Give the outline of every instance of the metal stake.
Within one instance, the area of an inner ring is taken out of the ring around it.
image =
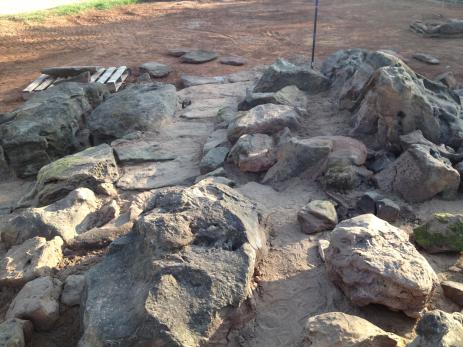
[[[319,0],[316,0],[315,7],[314,27],[313,32],[313,41],[312,50],[311,67],[313,70],[314,66],[315,54],[316,42],[317,28],[318,16],[319,4]]]

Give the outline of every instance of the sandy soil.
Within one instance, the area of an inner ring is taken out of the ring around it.
[[[177,70],[170,78],[172,82],[182,73],[205,75],[218,75],[240,69],[233,67],[226,67],[216,62],[198,66],[180,64],[177,59],[165,55],[166,49],[181,46],[213,49],[223,54],[237,54],[247,58],[250,66],[269,63],[280,57],[310,52],[313,10],[310,0],[257,0],[247,1],[225,0],[221,1],[194,2],[190,1],[150,3],[122,7],[107,11],[92,11],[73,16],[54,18],[41,23],[14,21],[0,19],[0,113],[10,110],[20,103],[20,91],[37,76],[42,67],[85,64],[127,65],[133,68],[146,61],[158,61],[170,64]],[[460,62],[463,50],[460,40],[431,39],[419,37],[407,29],[413,19],[438,15],[463,18],[463,6],[425,0],[407,0],[403,1],[383,0],[325,0],[322,4],[320,15],[318,60],[336,50],[349,47],[382,48],[393,49],[407,57],[418,51],[427,52],[441,58],[442,64],[437,66],[428,66],[420,62],[410,61],[411,66],[419,72],[431,77],[448,69],[455,72],[459,80],[463,80],[463,67]]]

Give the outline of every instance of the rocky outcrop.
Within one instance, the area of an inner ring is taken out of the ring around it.
[[[334,205],[330,201],[322,200],[313,200],[301,209],[298,213],[298,220],[301,225],[301,231],[307,234],[311,234],[323,231],[331,230],[335,227],[338,222],[337,212]]]
[[[424,257],[420,255],[413,245],[409,242],[407,233],[370,214],[366,214],[341,222],[331,233],[330,245],[326,252],[326,267],[330,277],[343,291],[352,302],[360,306],[364,306],[372,303],[384,305],[393,310],[399,310],[412,317],[418,317],[421,310],[425,307],[437,284],[437,277],[433,270]]]
[[[276,156],[275,152],[274,141],[272,137],[264,134],[252,134],[250,135],[246,134],[241,136],[231,150],[229,156],[240,170],[244,172],[265,172],[276,163]]]
[[[25,347],[30,340],[32,334],[33,326],[31,322],[29,321],[13,318],[7,320],[0,324],[0,346],[5,347]]]
[[[97,84],[64,83],[36,94],[20,107],[6,116],[10,121],[0,124],[0,144],[3,148],[9,165],[19,177],[33,176],[45,165],[61,157],[80,149],[78,134],[79,130],[84,122],[84,117],[108,95],[105,85]]]
[[[22,244],[17,246],[13,246],[0,261],[0,285],[9,286],[20,287],[26,283],[38,277],[51,275],[61,262],[63,258],[62,250],[63,240],[58,236],[49,241],[41,237],[35,237],[26,241]]]
[[[329,312],[309,318],[304,330],[301,347],[359,347],[363,346],[374,347],[406,347],[406,340],[392,333],[386,332],[365,319],[340,312]]]
[[[449,252],[463,252],[463,214],[441,213],[434,213],[426,223],[414,229],[413,234],[415,242],[421,247],[430,253]]]
[[[429,147],[421,145],[412,145],[391,165],[375,176],[376,183],[382,191],[397,193],[405,200],[411,202],[421,202],[432,198],[440,193],[444,198],[450,198],[456,195],[460,184],[460,176],[457,170],[454,169],[449,161],[441,156]]]
[[[135,131],[156,131],[163,123],[172,119],[177,108],[177,98],[175,86],[166,84],[156,84],[135,84],[119,92],[95,109],[88,118],[88,127],[96,144],[106,142],[108,143],[115,139],[120,138]]]
[[[260,228],[258,215],[253,204],[229,187],[201,182],[188,188],[169,188],[158,191],[147,205],[147,209],[130,234],[112,244],[109,253],[103,261],[86,274],[86,291],[83,302],[83,324],[84,334],[78,346],[102,346],[109,343],[127,346],[150,344],[189,346],[204,344],[219,327],[227,325],[229,314],[250,296],[252,276],[256,262],[265,246],[265,238]]]

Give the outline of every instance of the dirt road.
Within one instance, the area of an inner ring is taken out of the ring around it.
[[[16,22],[0,19],[0,113],[10,110],[20,103],[20,90],[38,75],[41,67],[74,64],[125,65],[132,67],[147,61],[158,61],[170,64],[177,70],[169,79],[174,80],[182,73],[213,75],[236,71],[240,68],[221,66],[217,61],[200,66],[195,66],[180,64],[177,59],[165,55],[166,49],[179,46],[208,48],[216,50],[222,54],[235,54],[245,56],[249,62],[248,66],[270,63],[280,56],[306,54],[310,51],[313,8],[310,0],[264,0],[242,1],[198,2],[193,1],[149,3],[122,7],[107,11],[92,11],[69,17],[59,17],[38,23]],[[336,50],[349,47],[382,48],[394,49],[408,59],[414,52],[427,52],[441,59],[441,65],[431,67],[415,61],[410,61],[411,66],[419,72],[431,77],[448,69],[455,72],[459,80],[463,82],[463,68],[461,61],[463,54],[462,40],[429,39],[420,37],[408,30],[409,23],[414,19],[438,15],[463,18],[463,5],[453,5],[425,0],[406,0],[402,1],[386,0],[324,0],[320,11],[319,48],[316,58],[321,59]]]

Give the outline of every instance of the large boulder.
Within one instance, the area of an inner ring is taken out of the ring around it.
[[[229,155],[235,164],[242,172],[262,172],[266,171],[275,164],[276,158],[273,138],[265,134],[246,134],[241,136],[231,150]]]
[[[96,198],[95,194],[87,188],[78,188],[70,193],[64,198],[50,205],[39,208],[28,208],[11,217],[8,221],[2,228],[1,239],[6,246],[9,247],[16,245],[36,236],[44,237],[49,240],[58,235],[67,243],[77,235],[83,233],[91,228],[100,226],[106,223],[115,217],[108,207],[104,208],[103,202]]]
[[[247,134],[261,133],[263,134],[272,135],[285,128],[296,129],[300,126],[300,121],[299,116],[293,107],[283,105],[266,104],[262,105],[259,105],[244,113],[230,122],[228,128],[228,139],[234,144],[242,135]]]
[[[62,250],[63,240],[58,236],[49,241],[41,237],[35,237],[26,241],[22,244],[17,246],[13,246],[0,261],[0,286],[12,286],[19,287],[32,280],[38,277],[50,275],[55,271],[63,259],[63,255]]]
[[[177,108],[177,98],[175,86],[167,84],[135,84],[119,92],[95,109],[88,118],[88,125],[95,143],[111,142],[113,140],[124,136],[135,131],[156,131],[163,123],[172,119]]]
[[[118,169],[112,149],[109,145],[103,144],[96,147],[92,147],[73,155],[67,156],[43,167],[39,172],[33,194],[35,194],[39,205],[47,205],[65,197],[69,193],[77,188],[83,187],[88,188],[96,193],[107,194],[108,190],[119,177]]]
[[[219,327],[227,329],[228,316],[251,295],[251,283],[256,261],[265,246],[265,237],[260,229],[258,215],[253,204],[234,190],[224,185],[203,183],[204,181],[188,188],[168,188],[158,191],[147,205],[148,209],[138,221],[132,233],[113,243],[106,258],[86,274],[86,291],[83,302],[83,336],[79,344],[80,347],[116,344],[127,346],[144,345],[193,346],[206,344]]]
[[[405,347],[406,340],[392,333],[386,332],[365,319],[340,312],[330,312],[314,316],[309,318],[305,327],[301,347],[363,347]]]
[[[421,310],[425,308],[437,284],[437,277],[433,270],[426,260],[408,240],[408,234],[371,214],[366,214],[341,222],[331,233],[330,245],[326,252],[326,267],[329,275],[334,283],[338,285],[352,302],[360,306],[371,304],[381,304],[393,310],[399,310],[411,317],[418,317]]]
[[[310,67],[310,64],[296,64],[284,59],[278,59],[276,63],[272,65],[267,69],[257,83],[254,89],[254,92],[276,92],[287,86],[293,85],[297,87],[301,90],[315,94],[329,89],[330,85],[329,80],[324,75]]]
[[[376,183],[382,191],[397,193],[405,200],[411,202],[421,202],[432,198],[440,193],[444,198],[450,198],[456,195],[460,184],[460,176],[457,170],[454,169],[449,161],[441,156],[430,147],[421,145],[412,145],[391,165],[375,176]]]
[[[441,213],[434,213],[426,223],[414,229],[413,234],[415,242],[421,247],[430,253],[449,252],[463,252],[463,214]]]
[[[3,148],[7,159],[11,167],[19,177],[34,176],[41,167],[63,156],[80,149],[78,134],[80,127],[84,122],[85,116],[90,113],[93,108],[100,104],[108,93],[107,89],[104,85],[95,84],[64,83],[34,95],[20,107],[5,116],[10,120],[0,125],[0,144]]]
[[[59,317],[59,299],[62,287],[62,282],[49,276],[45,276],[34,280],[26,284],[12,301],[6,314],[6,318],[18,318],[32,321],[35,329],[45,331],[50,330]]]

